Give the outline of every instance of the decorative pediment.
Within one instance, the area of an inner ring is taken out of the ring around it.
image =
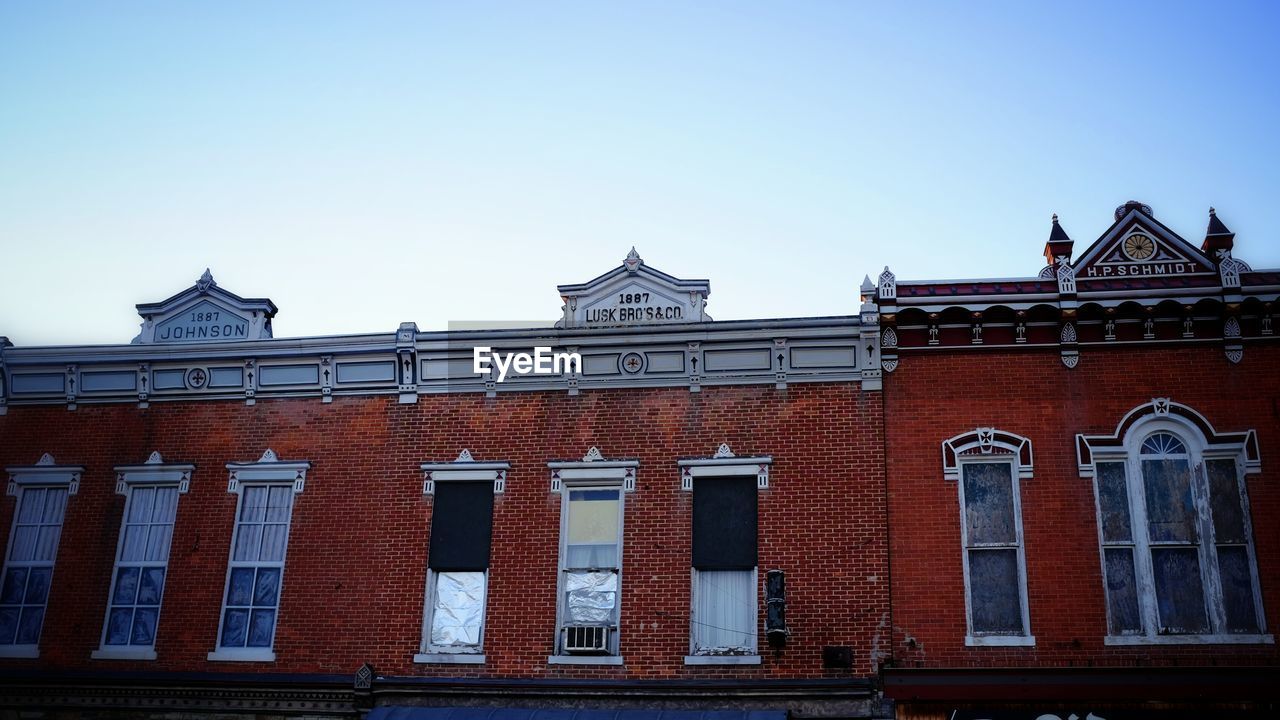
[[[1118,219],[1105,234],[1088,249],[1073,266],[1076,281],[1083,283],[1096,280],[1139,277],[1158,277],[1217,274],[1215,264],[1208,256],[1152,217],[1148,209],[1128,206],[1125,212],[1117,212]]]
[[[271,321],[278,309],[268,298],[249,299],[242,298],[219,287],[207,269],[193,286],[161,302],[140,304],[136,306],[143,320],[141,333],[132,341],[136,344],[157,344],[253,340],[272,338]]]
[[[567,328],[596,327],[613,327],[700,322],[712,320],[705,312],[706,299],[709,294],[709,281],[704,279],[690,280],[676,278],[648,266],[633,247],[620,266],[586,283],[557,286],[564,303],[564,315],[556,326]]]

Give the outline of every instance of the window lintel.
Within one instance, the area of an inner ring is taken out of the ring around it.
[[[474,461],[469,450],[463,449],[455,461],[439,463],[423,463],[419,466],[424,475],[423,494],[434,495],[434,483],[442,481],[492,481],[494,485],[493,491],[496,495],[504,492],[507,473],[510,469],[510,463],[506,461],[490,461],[486,462]]]
[[[754,476],[757,481],[757,489],[768,489],[769,472],[772,461],[772,456],[735,456],[727,443],[722,443],[715,454],[711,457],[681,458],[676,463],[681,469],[681,490],[692,491],[694,478],[699,477]]]
[[[1076,447],[1079,475],[1084,478],[1093,478],[1095,463],[1099,460],[1124,456],[1129,450],[1124,446],[1130,434],[1148,424],[1163,420],[1177,427],[1182,434],[1190,433],[1204,443],[1203,452],[1204,456],[1219,455],[1243,456],[1243,469],[1248,474],[1261,473],[1261,453],[1254,428],[1239,432],[1219,433],[1205,417],[1191,407],[1173,401],[1168,398],[1153,398],[1150,402],[1142,404],[1130,410],[1117,425],[1113,433],[1096,435],[1076,434]]]
[[[944,479],[954,481],[959,481],[961,463],[969,462],[1012,459],[1019,479],[1032,479],[1034,474],[1032,444],[1028,438],[992,427],[980,427],[942,441]]]
[[[267,449],[258,461],[227,463],[225,467],[229,470],[229,481],[227,491],[234,494],[240,494],[240,482],[261,482],[292,483],[295,495],[304,491],[306,474],[312,464],[307,461],[280,461],[272,449]]]
[[[565,484],[586,484],[592,482],[612,482],[621,484],[625,492],[633,492],[636,488],[636,470],[640,464],[639,459],[605,459],[597,447],[592,446],[580,461],[551,461],[546,464],[551,471],[551,493],[559,493]]]
[[[85,466],[73,465],[58,465],[49,453],[45,453],[35,465],[27,466],[9,466],[5,468],[9,476],[7,495],[17,496],[18,485],[40,486],[59,485],[68,485],[68,495],[76,495],[81,477],[85,470]]]
[[[114,468],[117,480],[116,494],[126,494],[128,485],[177,484],[180,494],[188,493],[191,476],[195,469],[195,465],[187,463],[165,463],[157,450],[141,465],[121,465]]]

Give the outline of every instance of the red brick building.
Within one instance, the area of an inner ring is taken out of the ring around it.
[[[1195,248],[1155,219],[1149,207],[1133,202],[1117,209],[1114,223],[1073,262],[1072,241],[1054,217],[1044,270],[1037,279],[899,282],[886,272],[878,290],[886,349],[885,408],[894,648],[883,686],[903,717],[1036,717],[1042,713],[1129,717],[1183,712],[1216,717],[1275,708],[1274,675],[1279,658],[1271,631],[1280,619],[1280,538],[1273,523],[1280,495],[1271,479],[1280,456],[1280,356],[1271,327],[1280,272],[1256,272],[1232,256],[1234,236],[1212,212],[1204,244]]]
[[[128,346],[25,348],[0,341],[0,459],[11,478],[0,519],[9,532],[0,609],[0,706],[7,717],[154,714],[407,718],[500,717],[726,712],[757,717],[1037,717],[1045,713],[1129,717],[1160,711],[1271,712],[1280,542],[1270,521],[1280,498],[1267,480],[1280,460],[1277,353],[1271,327],[1280,271],[1255,272],[1232,256],[1233,237],[1216,217],[1198,249],[1131,202],[1080,259],[1055,221],[1041,278],[903,283],[886,270],[851,317],[715,322],[705,312],[710,283],[662,274],[636,256],[588,283],[559,286],[565,313],[554,328],[421,332],[410,322],[391,334],[273,339],[274,303],[227,293],[208,276],[169,300],[139,306],[143,332]]]
[[[0,457],[12,478],[0,521],[13,530],[3,606],[4,706],[60,713],[163,711],[351,716],[375,707],[502,708],[717,711],[885,716],[875,679],[890,643],[880,367],[858,358],[857,346],[877,343],[876,316],[710,323],[703,309],[709,283],[676,279],[649,267],[633,251],[624,264],[587,284],[560,286],[567,306],[558,328],[421,333],[410,323],[383,335],[285,340],[270,338],[271,301],[240,298],[219,288],[211,277],[161,303],[139,306],[144,328],[135,344],[92,348],[4,348],[6,414],[0,418]],[[578,353],[580,360],[549,374],[519,373],[519,365],[475,373],[476,348],[502,352],[539,348]]]

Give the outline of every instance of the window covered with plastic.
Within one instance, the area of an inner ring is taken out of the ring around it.
[[[577,488],[565,492],[561,565],[561,627],[570,634],[561,633],[560,652],[573,652],[578,645],[599,646],[601,652],[616,653],[616,638],[604,631],[574,635],[574,629],[583,627],[616,628],[618,621],[622,510],[622,490],[618,488]],[[590,636],[591,643],[583,643],[582,638]]]

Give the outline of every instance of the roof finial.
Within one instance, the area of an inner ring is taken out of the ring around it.
[[[1216,216],[1216,210],[1212,205],[1209,209],[1209,213],[1211,217]]]
[[[202,293],[208,290],[209,287],[217,285],[212,276],[209,268],[207,268],[196,283],[197,290]]]
[[[634,246],[633,246],[623,262],[626,269],[630,272],[636,272],[643,263]]]
[[[1055,212],[1052,215],[1052,220],[1053,224],[1058,224],[1059,220],[1058,216]]]

